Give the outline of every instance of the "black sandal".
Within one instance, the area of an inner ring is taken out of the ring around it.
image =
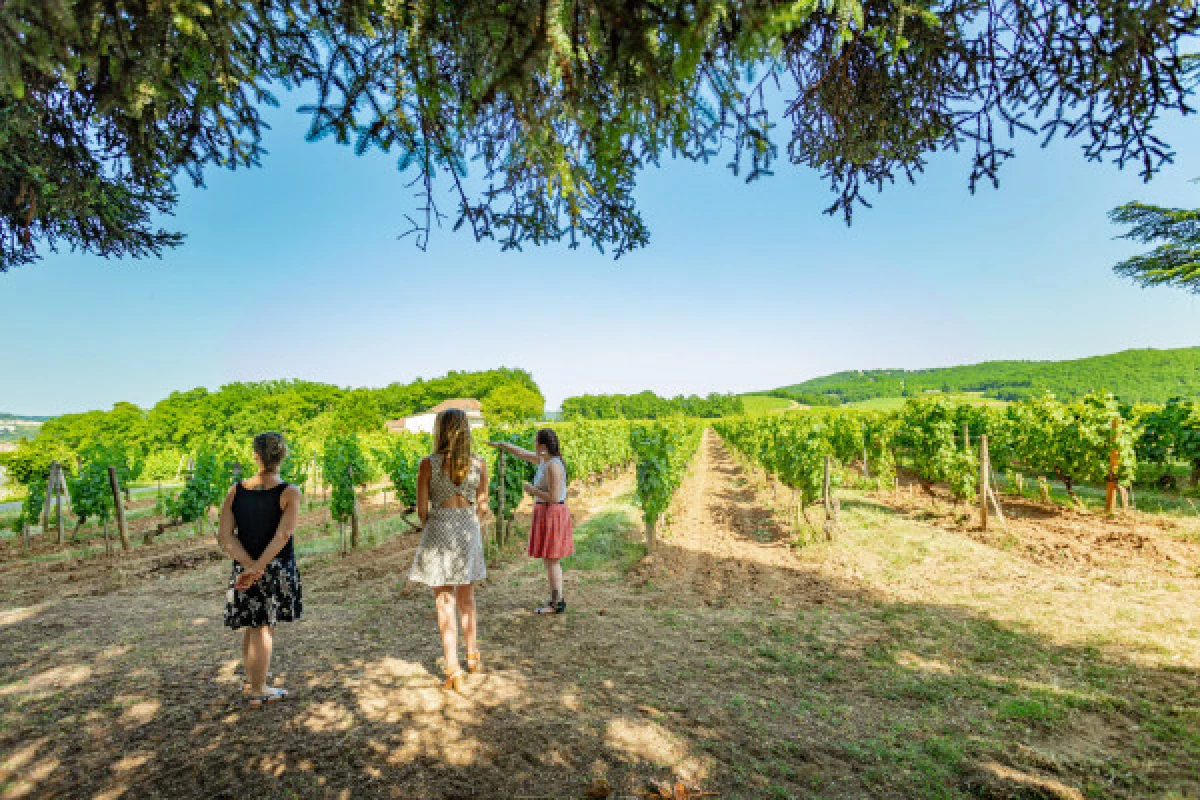
[[[564,598],[557,601],[550,600],[544,605],[534,610],[533,613],[541,615],[548,614],[560,614],[565,613],[566,607],[566,602]]]

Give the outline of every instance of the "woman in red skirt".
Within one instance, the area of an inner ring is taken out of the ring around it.
[[[525,482],[524,488],[535,500],[528,550],[528,556],[543,559],[551,594],[550,601],[534,611],[539,614],[558,614],[566,612],[566,604],[563,593],[562,559],[574,553],[573,526],[570,513],[565,503],[567,495],[566,469],[562,460],[557,433],[551,429],[540,429],[535,436],[535,451],[529,451],[508,443],[493,442],[492,445],[516,457],[538,465],[533,482]]]

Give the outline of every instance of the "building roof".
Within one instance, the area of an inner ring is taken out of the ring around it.
[[[424,413],[435,413],[451,409],[458,409],[469,412],[473,411],[478,412],[482,410],[482,406],[480,401],[472,398],[456,398],[443,401]]]

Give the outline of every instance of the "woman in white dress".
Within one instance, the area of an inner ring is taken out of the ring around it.
[[[482,458],[473,454],[468,418],[462,410],[450,409],[439,413],[435,421],[433,436],[433,453],[419,463],[416,507],[424,530],[408,579],[429,585],[434,593],[437,621],[444,653],[446,677],[443,688],[461,691],[464,677],[459,665],[457,646],[457,615],[460,619],[467,652],[467,671],[477,672],[482,668],[477,643],[477,619],[473,585],[487,576],[481,533],[481,521],[487,510],[487,468]]]

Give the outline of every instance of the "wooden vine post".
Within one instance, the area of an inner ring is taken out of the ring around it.
[[[499,449],[497,461],[498,511],[495,526],[494,540],[498,548],[503,549],[504,543],[506,504],[506,497],[507,491],[505,478],[506,466],[506,453]]]
[[[65,543],[65,539],[63,513],[63,496],[65,492],[65,478],[61,465],[58,465],[56,478],[57,482],[55,493],[56,517],[57,540],[60,545]]]
[[[823,486],[823,502],[826,518],[824,528],[827,539],[832,541],[837,528],[837,514],[836,504],[831,489],[832,457],[827,454],[824,461]]]
[[[1107,514],[1113,514],[1115,510],[1115,503],[1117,491],[1117,472],[1119,467],[1120,455],[1116,445],[1119,423],[1118,418],[1114,416],[1111,423],[1113,444],[1110,454],[1110,461],[1106,484],[1106,492],[1105,509]]]
[[[47,532],[49,525],[49,521],[50,509],[53,501],[56,483],[56,474],[58,462],[53,460],[48,470],[46,492],[42,507],[41,526],[43,533]]]
[[[63,507],[62,499],[66,495],[69,504],[69,497],[65,481],[65,474],[59,461],[53,461],[50,466],[47,478],[47,488],[42,513],[42,529],[45,533],[49,526],[50,507],[54,505],[56,512],[57,544],[61,545],[65,543],[65,533],[62,513]]]
[[[130,544],[122,494],[116,467],[108,466],[108,472],[110,485],[113,497],[116,522],[122,550],[127,552],[130,548]],[[106,554],[109,549],[106,537]]]
[[[998,485],[998,481],[994,475],[991,466],[987,435],[983,433],[980,437],[980,480],[979,484],[981,524],[981,529],[987,531],[989,515],[989,507],[999,522],[1002,529],[1007,532],[1006,521],[995,490],[994,486]]]
[[[979,459],[980,467],[979,480],[980,526],[981,530],[988,531],[988,514],[990,467],[987,434],[980,435],[980,448]]]
[[[358,498],[354,483],[354,471],[352,465],[347,465],[347,471],[353,498],[351,513],[351,539],[350,543],[351,549],[357,550],[359,546],[360,528]]]

